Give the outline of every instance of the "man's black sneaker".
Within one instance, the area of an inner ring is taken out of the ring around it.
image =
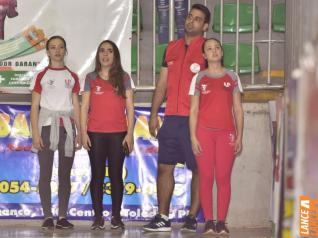
[[[42,224],[41,227],[43,230],[53,230],[54,228],[54,223],[53,218],[49,217],[45,219]]]
[[[171,231],[171,224],[170,220],[166,220],[162,218],[160,214],[157,214],[148,224],[143,226],[143,228],[145,231],[160,232],[166,232]]]
[[[125,226],[120,217],[114,217],[114,215],[111,219],[111,229],[117,229],[119,228],[124,229],[125,227]]]
[[[92,225],[91,226],[91,230],[95,230],[99,229],[100,230],[104,230],[105,228],[105,222],[103,217],[99,217],[95,218],[95,219]]]
[[[189,215],[185,217],[185,221],[181,229],[181,230],[186,231],[196,232],[197,226],[197,222],[195,217],[191,215]]]
[[[55,227],[58,229],[71,229],[75,226],[69,222],[66,218],[60,218],[62,219],[58,219],[58,220]]]
[[[216,234],[216,226],[214,221],[213,220],[209,220],[205,223],[205,227],[203,233],[204,234]]]
[[[216,225],[216,230],[217,234],[222,235],[228,235],[229,233],[229,229],[227,227],[225,222],[223,221],[218,221]]]

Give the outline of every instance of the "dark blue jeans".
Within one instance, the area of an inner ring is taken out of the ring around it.
[[[158,39],[160,44],[169,42],[169,0],[156,0],[156,4],[159,24],[158,25]],[[188,13],[188,0],[174,0],[175,2],[175,26],[177,30],[177,37],[181,39],[184,35],[184,26],[186,17]]]

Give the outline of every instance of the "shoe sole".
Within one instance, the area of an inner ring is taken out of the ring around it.
[[[222,235],[217,233],[211,229],[208,230],[202,233],[204,235]]]
[[[52,227],[42,227],[40,228],[44,231],[47,231],[54,230],[54,226]]]
[[[226,231],[222,231],[218,233],[215,234],[222,236],[229,236],[229,233],[225,232]]]
[[[125,229],[125,227],[121,226],[111,226],[111,229],[117,229],[122,228],[120,229]]]
[[[190,232],[195,233],[196,232],[196,228],[195,230],[186,228],[182,228],[179,230],[186,232]]]
[[[89,229],[94,230],[105,230],[105,226],[101,227],[102,226],[98,226],[96,227],[92,227]]]
[[[144,228],[142,229],[146,231],[157,232],[170,232],[171,231],[171,227],[159,228],[155,229],[142,227]]]
[[[73,229],[73,227],[65,227],[57,225],[54,227],[57,229],[63,230],[61,229],[68,230]]]

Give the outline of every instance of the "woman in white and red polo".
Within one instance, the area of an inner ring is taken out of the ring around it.
[[[49,60],[49,66],[36,74],[31,84],[30,89],[32,92],[31,113],[32,135],[32,151],[38,153],[39,164],[40,168],[39,187],[39,192],[44,215],[44,220],[42,225],[42,229],[53,229],[55,227],[59,229],[70,229],[74,227],[66,218],[71,189],[70,175],[74,159],[75,150],[80,148],[81,144],[80,131],[79,107],[78,94],[80,89],[78,76],[65,66],[64,59],[67,52],[66,43],[63,37],[59,36],[53,36],[46,42],[46,50]],[[51,200],[51,183],[54,155],[55,150],[58,150],[59,163],[58,172],[59,183],[58,194],[59,205],[58,218],[55,226],[54,224]]]

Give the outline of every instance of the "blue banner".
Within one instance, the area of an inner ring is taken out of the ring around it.
[[[43,216],[38,190],[39,168],[37,155],[30,151],[32,142],[30,124],[30,106],[22,105],[0,105],[0,218],[38,218]],[[123,219],[136,220],[147,220],[157,213],[157,198],[156,187],[158,142],[150,136],[148,129],[148,123],[150,112],[149,107],[136,107],[135,116],[136,121],[134,133],[135,147],[130,156],[126,157],[123,174],[124,182],[124,196],[122,210]],[[74,163],[71,174],[72,187],[68,214],[71,219],[90,219],[93,215],[89,190],[90,176],[90,167],[88,155],[85,149],[76,152]],[[175,191],[171,202],[170,219],[179,220],[185,215],[190,203],[190,188],[191,172],[182,165],[177,165],[175,171]],[[57,214],[58,204],[57,192],[58,184],[58,154],[55,153],[52,178],[51,182],[52,194],[53,214]],[[103,189],[104,193],[104,215],[106,219],[110,219],[111,203],[111,192],[107,164]],[[163,112],[159,112],[160,122],[163,118]]]

